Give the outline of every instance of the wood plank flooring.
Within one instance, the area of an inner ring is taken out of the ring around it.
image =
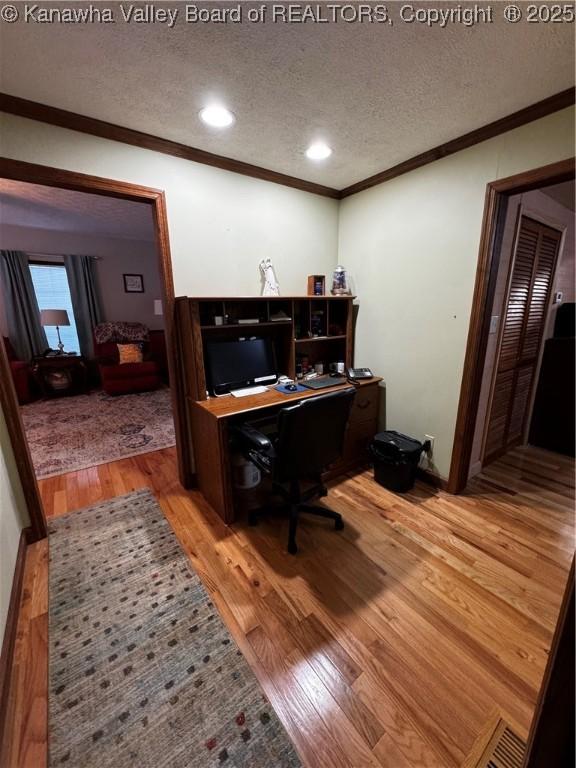
[[[574,461],[533,448],[517,449],[490,466],[458,498],[419,484],[411,494],[395,495],[374,484],[369,470],[332,483],[327,503],[345,516],[346,530],[337,533],[324,521],[304,518],[299,530],[299,552],[296,558],[285,554],[286,524],[276,518],[251,529],[242,521],[227,529],[198,493],[184,491],[177,482],[174,449],[168,449],[41,481],[40,488],[48,518],[146,486],[154,490],[167,517],[287,729],[306,768],[458,768],[497,709],[526,737],[574,549]],[[43,542],[29,547],[10,701],[10,727],[0,760],[1,768],[41,768],[46,764],[47,712],[47,545]]]

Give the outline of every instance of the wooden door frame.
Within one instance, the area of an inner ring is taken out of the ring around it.
[[[489,332],[490,318],[500,258],[500,248],[508,198],[513,195],[528,192],[538,188],[573,180],[575,175],[575,157],[492,182],[487,185],[478,260],[467,344],[447,490],[451,493],[461,493],[467,484]]]
[[[0,403],[4,416],[15,460],[30,521],[30,525],[26,537],[28,544],[46,537],[46,522],[41,501],[27,441],[25,437],[15,388],[3,338],[0,338]]]
[[[162,190],[110,179],[0,157],[0,179],[7,179],[101,195],[148,204],[152,206],[156,242],[160,259],[160,268],[163,288],[165,333],[178,458],[179,476],[183,485],[189,480],[188,469],[184,464],[182,447],[183,425],[176,389],[176,360],[173,336],[174,328],[173,320],[175,299],[165,197]],[[46,522],[37,482],[21,418],[19,406],[3,341],[0,340],[0,402],[6,421],[31,521],[31,541],[46,537]]]

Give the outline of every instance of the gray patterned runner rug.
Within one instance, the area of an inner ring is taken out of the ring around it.
[[[208,766],[227,768],[294,768],[301,764],[284,730],[178,542],[152,493],[146,489],[91,506],[50,522],[49,623],[49,765],[73,768],[198,768]]]

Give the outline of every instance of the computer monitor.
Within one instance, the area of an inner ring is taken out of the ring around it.
[[[273,346],[269,339],[256,338],[247,340],[210,342],[206,346],[206,367],[208,375],[208,386],[212,393],[216,395],[224,394],[232,390],[259,384],[274,384],[277,380],[276,363]]]

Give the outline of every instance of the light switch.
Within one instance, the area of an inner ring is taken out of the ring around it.
[[[489,332],[491,334],[493,334],[497,332],[499,320],[499,316],[497,315],[493,315],[495,316],[491,316]]]
[[[563,292],[559,291],[554,293],[553,302],[555,304],[557,304],[562,303],[563,299]]]

